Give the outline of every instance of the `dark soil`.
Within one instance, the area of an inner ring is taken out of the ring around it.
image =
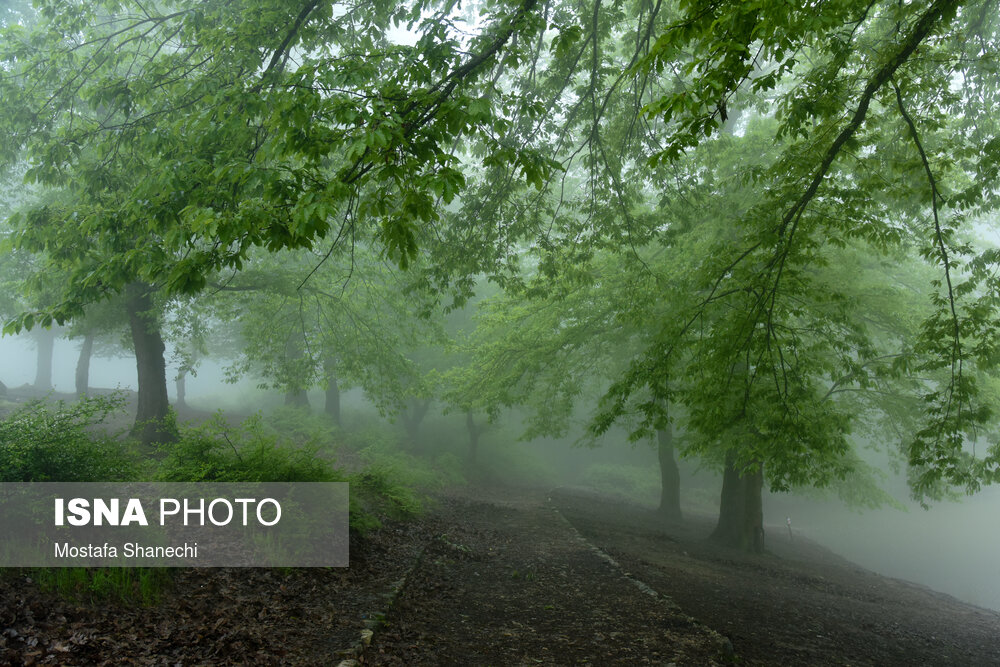
[[[618,569],[599,554],[537,492],[505,498],[493,492],[488,502],[452,497],[438,516],[446,532],[433,541],[408,579],[384,626],[362,658],[364,664],[393,665],[604,665],[664,665],[668,664],[707,665],[724,663],[728,647],[721,637],[682,613],[671,601],[641,590]]]
[[[351,545],[351,568],[286,570],[242,569],[181,570],[156,606],[103,602],[72,602],[40,589],[21,572],[9,571],[0,580],[0,664],[89,664],[196,665],[237,664],[337,665],[347,657],[378,665],[713,665],[1000,665],[1000,616],[912,584],[874,575],[805,540],[782,540],[780,531],[769,536],[769,554],[752,556],[721,550],[704,542],[712,521],[697,519],[667,528],[648,510],[578,493],[501,489],[443,496],[428,515],[411,523],[390,525]],[[364,651],[351,651],[369,627],[375,635]]]
[[[963,603],[951,597],[906,581],[884,577],[863,569],[802,538],[789,536],[783,527],[771,529],[766,545],[769,553],[757,556],[724,550],[704,542],[715,523],[708,517],[688,518],[683,525],[666,526],[651,511],[579,493],[553,493],[553,503],[584,536],[612,555],[623,567],[661,593],[669,596],[685,611],[730,639],[740,665],[962,665],[973,666],[1000,665],[1000,614]]]
[[[386,604],[383,596],[414,562],[422,545],[432,538],[421,522],[387,526],[369,535],[363,545],[352,543],[350,568],[268,569],[173,569],[174,577],[157,604],[150,606],[95,600],[84,590],[76,602],[39,589],[27,571],[7,570],[0,577],[0,665],[43,664],[76,665],[326,665],[340,661],[340,652],[356,643],[365,620]]]

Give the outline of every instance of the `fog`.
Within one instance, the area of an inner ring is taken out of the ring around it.
[[[1000,489],[988,488],[959,502],[939,502],[926,511],[914,503],[908,503],[908,512],[889,508],[859,512],[805,498],[768,495],[765,500],[765,521],[773,524],[771,540],[786,538],[782,524],[786,516],[791,517],[795,534],[800,534],[816,541],[863,567],[884,575],[920,583],[975,605],[1000,610],[1000,533],[997,529],[997,518],[1000,514]]]
[[[0,654],[25,663],[254,662],[406,664],[999,664],[1000,573],[1000,127],[994,103],[1000,94],[1000,12],[989,2],[582,2],[68,2],[2,0],[0,9],[0,303],[0,362],[0,481],[45,490],[47,482],[350,484],[343,508],[291,499],[310,518],[296,536],[349,542],[354,571],[333,577],[328,570],[352,563],[256,563],[232,575],[211,559],[171,561],[170,568],[217,568],[207,574],[151,574],[145,560],[41,561],[0,562]],[[113,619],[93,633],[43,597],[53,593],[103,612],[111,599],[157,607],[167,622]],[[292,553],[269,529],[247,530],[255,549]],[[243,558],[252,549],[218,538],[211,546]],[[70,548],[35,540],[30,548],[65,558]],[[103,530],[104,499],[83,497]],[[995,482],[972,497],[950,493]]]
[[[224,364],[208,357],[200,362],[196,376],[188,376],[186,380],[187,394],[189,398],[210,396],[221,402],[220,407],[229,407],[224,395],[241,395],[254,392],[257,383],[249,379],[242,379],[234,384],[227,384],[225,380]],[[0,357],[2,364],[0,379],[9,387],[18,387],[35,382],[37,351],[31,336],[0,337]],[[137,372],[135,359],[131,357],[98,357],[95,353],[90,366],[89,386],[97,388],[110,389],[137,390]],[[80,349],[80,341],[58,338],[54,343],[52,380],[54,391],[58,393],[75,393],[75,370]],[[172,401],[177,397],[172,380],[176,374],[176,366],[170,363],[173,351],[168,343],[165,356],[167,360],[167,389]]]
[[[786,517],[791,519],[794,538],[807,538],[880,575],[909,580],[979,606],[1000,610],[1000,488],[986,488],[976,495],[935,503],[927,511],[905,497],[905,481],[894,477],[887,484],[907,510],[888,508],[858,511],[835,499],[823,500],[815,496],[765,492],[764,507],[768,541],[787,540]],[[542,475],[522,482],[579,486],[655,506],[659,480],[655,450],[646,444],[628,445],[624,432],[612,432],[593,448],[573,446],[574,438],[516,443],[516,422],[488,430],[483,446],[487,459],[494,453],[506,458],[515,455],[530,459]],[[225,382],[224,364],[209,358],[201,362],[196,376],[187,378],[187,400],[198,399],[204,409],[224,408],[247,412],[280,402],[281,393],[260,391],[251,377],[232,385]],[[717,510],[722,477],[691,462],[682,460],[681,495],[685,512],[712,517]],[[0,356],[3,360],[2,379],[11,388],[34,382],[37,349],[29,336],[0,339]],[[91,367],[91,387],[136,390],[136,369],[133,357],[94,358]],[[74,373],[80,342],[57,338],[53,358],[54,391],[69,394],[74,390]],[[462,436],[457,417],[431,413],[427,420],[424,438],[438,446]],[[358,391],[344,394],[345,422],[362,423],[379,417]],[[174,398],[173,384],[168,382],[169,395]],[[176,372],[168,366],[168,380]]]
[[[885,576],[908,580],[978,606],[1000,611],[1000,487],[987,487],[972,496],[962,496],[956,501],[939,501],[925,509],[907,497],[903,478],[891,478],[885,483],[905,509],[886,507],[874,510],[850,508],[832,494],[829,499],[820,499],[814,494],[764,492],[764,518],[767,542],[789,540],[785,518],[791,518],[794,538],[807,538],[864,568]],[[556,469],[572,472],[577,483],[587,483],[581,476],[589,464],[615,462],[634,468],[637,475],[645,475],[651,485],[656,481],[656,454],[652,447],[608,443],[596,450],[553,448]],[[722,482],[720,476],[688,461],[681,461],[681,503],[686,513],[699,514],[714,521]],[[655,507],[655,488],[639,494],[623,488],[622,495]]]

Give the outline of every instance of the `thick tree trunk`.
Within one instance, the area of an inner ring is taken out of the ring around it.
[[[49,391],[53,388],[52,381],[53,358],[54,344],[56,336],[55,331],[50,328],[42,328],[38,330],[37,340],[37,356],[36,377],[34,383],[34,388],[41,391]]]
[[[410,399],[406,410],[403,414],[403,422],[409,443],[413,447],[417,447],[420,427],[428,411],[432,401],[429,397],[419,399]]]
[[[658,455],[661,478],[661,490],[660,503],[658,511],[661,516],[670,521],[680,521],[682,517],[680,506],[680,479],[678,466],[675,459],[671,427],[668,423],[665,429],[657,430]]]
[[[75,373],[75,380],[76,394],[78,398],[82,398],[87,395],[89,387],[89,372],[95,337],[93,333],[88,332],[83,339],[81,346]]]
[[[290,387],[286,388],[284,405],[294,407],[302,407],[309,408],[310,406],[306,390],[305,390],[300,387]]]
[[[764,549],[763,513],[762,506],[763,472],[761,464],[756,464],[747,470],[740,472],[735,468],[735,456],[731,451],[726,458],[718,524],[710,539],[722,545],[760,554]]]
[[[154,309],[150,286],[140,283],[131,283],[125,288],[126,308],[136,357],[138,384],[138,405],[135,424],[132,431],[144,445],[173,442],[177,440],[177,433],[170,419],[166,379],[165,348]]]
[[[339,388],[336,377],[331,371],[327,378],[327,386],[325,392],[325,411],[334,421],[337,425],[341,425],[341,405]]]

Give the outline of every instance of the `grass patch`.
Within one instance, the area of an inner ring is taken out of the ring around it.
[[[109,602],[132,604],[153,605],[159,602],[163,594],[172,584],[172,571],[164,568],[127,568],[35,568],[8,570],[8,574],[19,573],[28,576],[41,590],[54,592],[62,597],[82,603]]]
[[[616,464],[592,464],[585,469],[581,477],[582,484],[606,495],[615,496],[644,504],[648,504],[656,500],[660,492],[660,478],[658,468]]]

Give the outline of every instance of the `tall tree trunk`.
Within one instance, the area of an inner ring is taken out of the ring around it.
[[[475,421],[473,412],[470,410],[466,412],[466,423],[470,438],[469,445],[469,462],[473,465],[477,464],[479,438],[485,427],[484,425],[477,425]]]
[[[762,465],[758,463],[741,472],[735,467],[735,452],[729,451],[726,457],[718,523],[710,539],[722,545],[760,554],[764,548],[763,514],[762,503],[763,475]]]
[[[662,517],[670,521],[680,521],[682,517],[680,506],[680,485],[679,470],[675,458],[671,427],[669,423],[665,428],[657,431],[658,457],[661,476],[661,489],[659,513]]]
[[[328,371],[327,382],[327,386],[325,392],[325,411],[334,421],[337,425],[341,425],[341,411],[340,392],[336,376],[332,371]]]
[[[288,406],[309,408],[310,406],[306,390],[300,387],[290,386],[286,388],[284,405]]]
[[[89,387],[89,372],[94,344],[95,336],[92,332],[87,332],[81,345],[78,361],[75,372],[75,380],[76,394],[78,398],[82,398],[87,395]]]
[[[136,357],[138,384],[138,405],[135,424],[131,432],[145,445],[174,442],[177,438],[175,427],[170,418],[166,379],[165,349],[154,308],[150,285],[136,282],[128,285],[125,291],[126,308]]]
[[[310,408],[306,389],[301,384],[301,377],[296,377],[290,372],[285,389],[285,397],[284,404],[288,406]],[[303,357],[303,351],[297,336],[294,333],[286,339],[285,348],[285,359],[289,369],[297,369],[301,366],[300,362]]]
[[[175,377],[176,399],[176,405],[179,407],[186,407],[186,382],[187,370],[180,369]]]
[[[432,401],[430,398],[421,398],[419,399],[410,399],[406,409],[403,414],[403,421],[409,443],[412,447],[416,448],[418,441],[420,426],[428,411]]]
[[[53,358],[54,344],[56,336],[56,332],[50,328],[42,328],[38,330],[37,340],[37,356],[36,377],[34,383],[34,388],[41,391],[49,391],[53,388],[52,381]]]

